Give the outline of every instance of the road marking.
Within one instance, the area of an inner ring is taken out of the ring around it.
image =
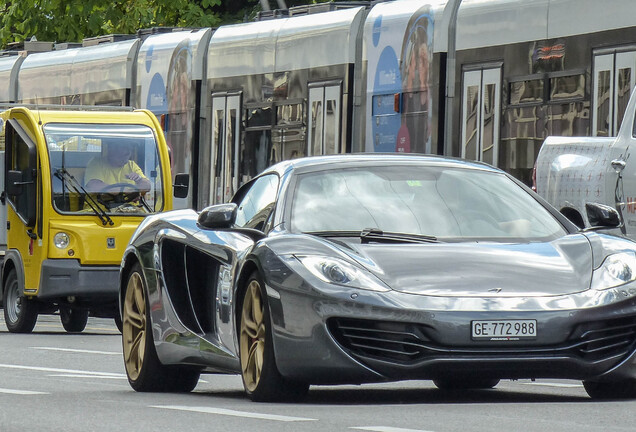
[[[122,377],[126,375],[117,373],[102,372],[92,371],[87,371],[68,369],[41,367],[28,366],[7,364],[0,364],[0,368],[2,368],[28,370],[57,373],[70,374],[81,374],[99,376],[103,376]]]
[[[349,429],[355,429],[376,432],[432,432],[430,431],[412,429],[398,428],[394,427],[380,426],[360,426],[356,427],[349,427]]]
[[[553,383],[545,382],[547,383],[539,382],[532,382],[528,383],[522,383],[526,385],[543,386],[553,387],[570,388],[581,388],[584,386],[581,384],[577,384],[557,383]]]
[[[180,406],[151,406],[149,407],[154,408],[175,410],[196,412],[230,416],[268,420],[287,422],[304,421],[317,421],[318,419],[295,417],[267,414],[231,410],[218,408],[204,407]]]
[[[30,347],[33,349],[43,350],[58,351],[66,352],[81,353],[95,354],[112,355],[122,355],[122,353],[120,352],[98,351],[92,350],[72,349],[68,348],[48,347]]]
[[[125,375],[117,376],[102,376],[83,374],[52,374],[48,376],[55,377],[61,377],[80,378],[103,379],[127,380],[127,377]]]
[[[20,390],[8,389],[0,388],[0,393],[10,394],[21,395],[46,395],[51,393],[40,392],[34,391]]]

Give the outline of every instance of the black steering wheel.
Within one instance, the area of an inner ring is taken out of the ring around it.
[[[141,191],[137,185],[129,183],[122,182],[109,185],[103,188],[97,195],[98,200],[105,204],[108,203],[129,203],[138,199],[141,197]]]

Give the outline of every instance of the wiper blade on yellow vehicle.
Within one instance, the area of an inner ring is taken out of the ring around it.
[[[75,193],[83,195],[86,203],[100,220],[103,225],[114,225],[113,221],[103,209],[99,205],[97,202],[85,189],[77,180],[77,179],[64,168],[60,168],[55,171],[55,175],[63,182],[72,188]]]

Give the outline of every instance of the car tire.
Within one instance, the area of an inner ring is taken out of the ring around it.
[[[500,381],[499,379],[468,377],[459,377],[457,378],[448,378],[438,379],[433,381],[436,387],[442,390],[456,390],[479,389],[493,389]]]
[[[114,321],[116,326],[120,333],[122,333],[123,329],[123,324],[121,316],[119,312],[120,311],[117,311],[114,317]]]
[[[13,333],[31,333],[35,326],[38,315],[38,306],[37,302],[26,297],[23,293],[18,280],[16,270],[11,268],[6,278],[3,289],[3,306],[5,322],[8,330]]]
[[[191,392],[196,386],[200,376],[200,370],[176,366],[166,366],[161,364],[156,351],[153,339],[149,303],[147,297],[147,290],[141,268],[137,262],[132,268],[128,276],[124,300],[122,334],[123,349],[125,368],[129,383],[134,390],[140,392]]]
[[[288,379],[282,376],[277,369],[274,352],[270,315],[263,283],[258,273],[254,272],[248,279],[243,294],[238,332],[239,336],[239,354],[241,365],[241,374],[245,391],[251,400],[259,402],[297,400],[305,396],[309,388],[308,384]]]
[[[588,394],[592,399],[603,400],[636,399],[636,380],[623,380],[625,381],[609,382],[605,382],[583,381],[584,388]]]
[[[89,314],[88,310],[76,309],[71,308],[66,306],[60,306],[60,318],[62,325],[67,332],[72,333],[77,333],[82,332],[85,328],[87,324]]]

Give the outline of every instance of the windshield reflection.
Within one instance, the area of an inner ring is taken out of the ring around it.
[[[63,124],[48,124],[44,128],[48,149],[52,176],[51,181],[54,208],[60,213],[95,214],[103,220],[109,220],[107,214],[146,214],[161,211],[163,207],[163,187],[161,177],[161,168],[156,139],[151,128],[140,125]]]
[[[446,239],[488,239],[534,241],[548,241],[566,234],[565,230],[555,218],[528,193],[504,175],[499,173],[469,169],[415,165],[381,166],[332,170],[300,175],[294,194],[291,218],[291,229],[295,232],[359,232],[370,228],[388,232],[433,236]]]

